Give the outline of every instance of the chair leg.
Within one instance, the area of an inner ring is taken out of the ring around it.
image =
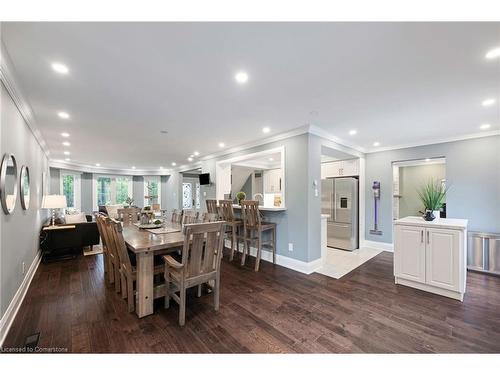
[[[130,277],[126,277],[127,287],[127,300],[128,310],[131,314],[135,309],[135,295],[133,285],[133,281]]]
[[[108,278],[107,280],[109,285],[113,284],[115,279],[114,274],[114,264],[111,259],[112,258],[108,258]]]
[[[165,289],[166,287],[165,294],[165,298],[164,305],[165,309],[168,309],[170,305],[170,280],[169,273],[167,267],[165,267],[164,275],[165,283]]]
[[[235,228],[234,224],[232,227],[231,234],[232,235],[231,240],[231,250],[230,261],[232,261],[234,257],[235,247],[237,240]]]
[[[261,243],[262,241],[262,232],[258,230],[257,249],[256,259],[255,264],[255,272],[258,272],[260,263],[262,247]]]
[[[202,284],[199,284],[197,288],[197,296],[198,298],[201,297],[202,293]]]
[[[184,326],[185,322],[186,302],[186,291],[183,281],[180,286],[180,291],[179,298],[180,296],[179,313],[179,324],[180,326]]]
[[[215,279],[214,292],[214,307],[215,311],[218,311],[219,309],[219,304],[220,280],[220,276],[218,272]]]
[[[276,228],[273,228],[272,233],[272,237],[273,255],[273,264],[276,264]]]
[[[247,238],[247,231],[245,228],[244,231],[243,236],[244,246],[241,261],[241,266],[243,266],[245,265],[247,250],[249,247],[249,241]]]
[[[126,278],[122,270],[120,273],[121,291],[121,295],[123,299],[127,298],[127,288],[128,290],[126,283]]]

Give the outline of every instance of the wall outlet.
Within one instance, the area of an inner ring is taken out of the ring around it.
[[[25,267],[25,262],[22,262],[22,275],[25,275],[25,270],[26,272]]]
[[[289,243],[288,246],[288,250],[291,252],[293,252],[293,243]]]

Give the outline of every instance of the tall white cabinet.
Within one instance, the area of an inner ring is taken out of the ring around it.
[[[401,284],[463,301],[466,282],[467,220],[461,219],[439,219],[429,222],[420,217],[407,217],[394,221],[395,234],[394,245],[394,272],[396,284]]]

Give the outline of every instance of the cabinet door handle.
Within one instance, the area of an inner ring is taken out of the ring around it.
[[[427,244],[430,244],[430,238],[429,231],[426,231],[427,237]]]
[[[423,237],[424,230],[421,230],[421,243],[423,243],[424,242]]]

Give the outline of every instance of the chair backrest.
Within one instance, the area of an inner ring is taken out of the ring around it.
[[[172,211],[171,222],[176,223],[181,223],[181,220],[182,216],[177,209],[175,209]]]
[[[157,212],[160,211],[161,207],[160,208],[160,204],[155,203],[157,204],[152,204],[151,209],[152,207],[152,210]]]
[[[96,222],[101,239],[103,252],[107,252],[108,251],[107,246],[107,233],[105,232],[104,223],[105,216],[100,214],[99,214],[97,215],[96,216]]]
[[[261,219],[260,214],[258,207],[258,201],[252,200],[242,200],[240,203],[242,211],[242,216],[245,228],[256,228],[260,227],[261,223]]]
[[[218,214],[217,213],[213,213],[205,212],[202,217],[202,221],[203,223],[210,222],[214,222],[219,220]]]
[[[114,251],[117,255],[121,265],[125,267],[128,271],[132,271],[131,263],[126,244],[123,237],[122,231],[123,229],[121,223],[113,219],[108,219],[107,224],[109,229],[112,246]]]
[[[189,224],[185,226],[185,236],[182,255],[182,262],[185,266],[186,274],[186,278],[193,278],[216,271],[218,272],[220,267],[223,245],[224,234],[223,229],[223,222],[219,221],[218,222],[195,224]]]
[[[235,217],[234,216],[233,201],[231,200],[219,200],[220,214],[222,220],[230,222],[234,221]]]
[[[218,214],[217,200],[213,199],[208,199],[206,200],[207,212],[213,214]]]
[[[117,210],[118,214],[118,218],[122,221],[123,225],[129,225],[138,221],[138,216],[140,212],[140,208],[130,207],[128,208],[119,209]]]
[[[193,210],[185,210],[187,209],[183,210],[182,219],[182,224],[189,224],[196,223],[198,219],[198,212],[197,212]]]

